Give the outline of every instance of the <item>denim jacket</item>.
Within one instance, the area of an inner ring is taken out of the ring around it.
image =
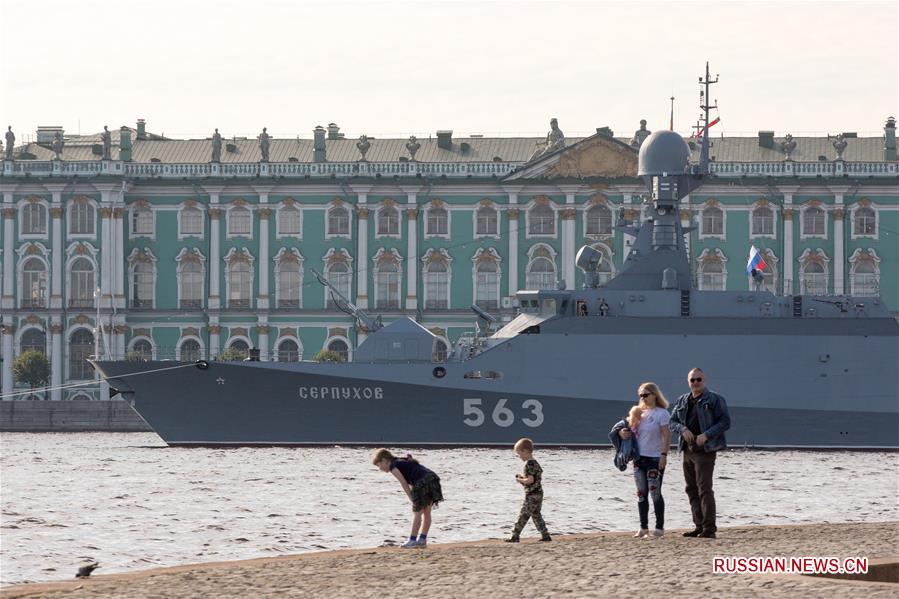
[[[708,438],[703,448],[705,452],[714,452],[726,448],[725,431],[729,429],[731,423],[728,409],[724,398],[715,392],[706,389],[697,401],[698,420],[701,431]],[[673,433],[680,435],[681,431],[686,427],[688,404],[691,393],[688,392],[678,398],[672,410],[669,426]],[[681,435],[679,449],[686,449],[686,443]]]
[[[625,418],[614,425],[609,434],[609,438],[616,451],[613,461],[617,468],[622,471],[626,470],[628,462],[637,460],[640,456],[639,449],[636,436],[628,425]],[[627,439],[620,438],[619,431],[626,428],[631,431],[632,435]]]

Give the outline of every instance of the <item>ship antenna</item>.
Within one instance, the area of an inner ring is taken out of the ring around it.
[[[718,82],[718,73],[713,81],[711,81],[708,61],[706,61],[705,78],[700,77],[699,82],[703,89],[700,92],[700,107],[702,111],[702,126],[698,133],[701,137],[699,173],[703,175],[709,175],[709,111],[713,108],[717,110],[717,100],[714,105],[709,105],[709,87]]]

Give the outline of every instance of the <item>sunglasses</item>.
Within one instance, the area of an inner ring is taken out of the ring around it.
[[[638,394],[640,398],[646,398],[654,394],[650,392],[643,392],[645,393],[640,393]]]
[[[688,380],[692,383],[693,382],[702,382],[703,378],[699,377],[700,378],[691,378]]]

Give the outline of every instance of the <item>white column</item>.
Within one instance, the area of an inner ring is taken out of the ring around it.
[[[269,335],[270,329],[266,322],[262,322],[257,326],[258,338],[258,347],[260,351],[260,361],[270,361]]]
[[[627,233],[622,233],[622,247],[621,257],[622,264],[627,258],[634,240],[634,236]],[[626,213],[632,210],[631,203],[632,205],[632,194],[626,193],[623,196],[623,211]],[[622,218],[626,217],[623,213]]]
[[[13,343],[14,329],[11,319],[3,319],[4,327],[2,333],[2,356],[3,358],[2,365],[2,387],[3,393],[11,393],[13,389],[12,364],[14,359],[13,350]]]
[[[576,287],[575,280],[575,226],[576,210],[574,209],[575,197],[574,192],[568,191],[566,194],[566,206],[561,213],[562,243],[562,273],[567,289],[573,289]]]
[[[54,319],[49,327],[50,333],[51,381],[51,385],[54,389],[51,392],[50,399],[57,401],[62,399],[62,390],[58,388],[62,385],[63,381],[64,366],[63,357],[62,327],[58,319]]]
[[[112,292],[114,296],[114,305],[119,309],[124,309],[126,306],[125,285],[125,277],[124,232],[125,228],[124,211],[124,207],[116,207],[113,211],[112,231],[113,251],[110,257],[110,266],[112,270]],[[118,195],[121,200],[122,206],[124,206],[124,193],[119,192]]]
[[[257,301],[257,308],[261,310],[268,310],[270,305],[269,266],[269,231],[270,209],[267,207],[260,207],[258,211],[259,215],[259,260],[258,264],[259,280],[259,293]],[[268,200],[268,192],[260,193],[260,204],[267,204]]]
[[[208,326],[209,336],[209,346],[207,349],[207,358],[211,360],[217,357],[220,352],[220,334],[221,328],[218,324],[217,320],[212,320]]]
[[[418,230],[417,221],[418,212],[417,205],[417,194],[414,192],[407,192],[407,201],[408,207],[406,211],[407,225],[407,266],[406,270],[407,278],[407,293],[405,305],[407,310],[415,310],[417,307],[417,275],[418,268],[417,241]]]
[[[509,240],[509,250],[508,265],[509,273],[508,275],[509,287],[507,295],[512,296],[519,290],[518,273],[518,248],[519,226],[519,208],[517,207],[518,193],[517,191],[508,192],[509,198],[509,206],[506,210],[509,224],[508,230]]]
[[[835,197],[834,222],[834,255],[833,259],[834,269],[834,295],[841,295],[845,292],[844,279],[845,275],[844,236],[843,225],[844,227],[844,199],[843,192],[836,192]]]
[[[14,246],[14,221],[16,214],[15,208],[12,207],[12,192],[3,192],[4,207],[2,211],[3,221],[3,271],[2,300],[0,304],[4,310],[12,310],[14,307]]]
[[[110,191],[103,190],[101,193],[101,206],[100,210],[101,222],[100,253],[101,251],[100,288],[101,292],[100,305],[101,308],[108,308],[111,304],[111,269],[113,248],[110,239],[110,222],[112,215],[112,210],[109,206],[109,201]]]
[[[52,206],[50,210],[52,227],[52,247],[51,284],[50,305],[51,309],[61,309],[63,302],[62,269],[64,260],[63,233],[63,226],[62,222],[63,208],[61,204],[61,191],[52,191]]]
[[[365,205],[367,201],[367,192],[358,192],[357,216],[358,228],[358,251],[359,255],[356,257],[357,279],[357,286],[356,305],[361,309],[368,309],[367,283],[369,269],[367,244],[368,238],[368,222],[369,210]]]
[[[792,295],[796,289],[794,277],[794,252],[793,245],[794,223],[793,219],[794,215],[794,211],[792,207],[792,193],[784,192],[784,208],[783,213],[784,229],[784,256],[782,257],[783,269],[783,294]]]
[[[210,270],[209,279],[209,292],[208,307],[211,311],[219,309],[221,304],[220,291],[220,223],[221,211],[218,207],[218,193],[212,192],[210,195],[210,206],[209,210],[210,220],[210,255],[208,261]],[[212,354],[212,348],[210,348],[210,357],[213,357],[217,352]]]

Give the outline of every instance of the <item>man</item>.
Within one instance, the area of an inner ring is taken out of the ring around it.
[[[673,408],[669,426],[673,432],[681,435],[680,447],[683,452],[683,467],[686,490],[690,503],[695,530],[683,533],[684,537],[716,538],[716,509],[712,483],[717,451],[727,447],[724,432],[730,428],[730,417],[724,397],[706,388],[706,376],[700,368],[693,368],[688,375],[690,392],[679,397]]]

